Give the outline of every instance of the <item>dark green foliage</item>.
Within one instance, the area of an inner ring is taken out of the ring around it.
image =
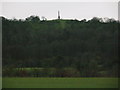
[[[84,20],[79,21],[77,20],[62,20],[40,21],[39,17],[37,16],[31,16],[27,18],[25,19],[27,20],[9,20],[5,18],[2,19],[2,26],[3,24],[2,31],[2,40],[3,48],[2,46],[3,58],[3,67],[8,66],[8,67],[12,65],[17,68],[22,67],[35,67],[52,68],[61,69],[66,67],[70,67],[79,70],[80,76],[94,76],[117,76],[117,73],[116,66],[118,62],[118,58],[117,53],[118,45],[118,24],[120,25],[118,21],[111,20],[111,19],[106,22],[103,22],[102,19],[96,18],[94,18],[88,21]],[[70,70],[69,70],[65,72],[70,72]],[[102,74],[107,73],[107,75]],[[109,74],[108,73],[111,73],[111,75]]]

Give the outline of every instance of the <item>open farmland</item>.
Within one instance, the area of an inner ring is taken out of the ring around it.
[[[118,86],[118,79],[116,78],[28,78],[30,77],[24,78],[17,78],[19,77],[15,78],[16,77],[12,78],[6,78],[8,77],[4,78],[3,79],[3,88],[117,88]]]

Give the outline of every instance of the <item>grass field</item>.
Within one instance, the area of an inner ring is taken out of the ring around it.
[[[118,86],[118,79],[116,78],[3,78],[3,88],[117,88]]]

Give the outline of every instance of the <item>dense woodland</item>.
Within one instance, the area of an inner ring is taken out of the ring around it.
[[[112,19],[108,19],[104,22],[103,19],[94,17],[93,19],[89,20],[85,20],[85,19],[80,21],[75,19],[76,20],[66,20],[62,19],[50,20],[42,20],[37,16],[30,16],[24,20],[18,19],[20,20],[14,19],[9,19],[2,17],[2,50],[3,58],[2,56],[3,62],[3,76],[39,76],[44,77],[42,76],[51,77],[95,77],[99,76],[99,77],[103,76],[108,77],[114,77],[118,76],[118,26],[120,26],[119,22]],[[14,68],[20,69],[18,74],[13,75],[9,73],[13,73],[13,68],[16,69]],[[28,73],[26,69],[22,69],[24,68],[33,68],[34,70]],[[36,72],[37,74],[34,73]],[[30,75],[33,74],[35,75]]]

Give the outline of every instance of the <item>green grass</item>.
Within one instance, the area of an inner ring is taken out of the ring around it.
[[[3,78],[3,88],[117,88],[118,86],[118,79],[116,78]]]

